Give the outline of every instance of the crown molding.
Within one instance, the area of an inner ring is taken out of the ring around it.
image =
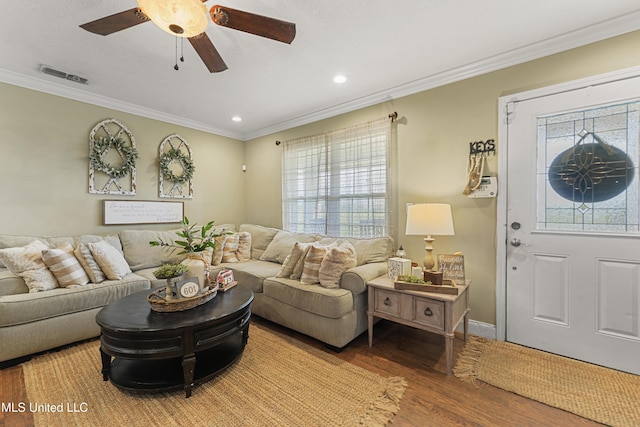
[[[177,116],[107,97],[90,93],[86,91],[37,78],[16,73],[8,70],[0,69],[0,81],[82,102],[202,131],[243,141],[253,139],[350,112],[466,79],[596,42],[640,29],[640,9],[638,11],[535,43],[501,54],[438,73],[339,104],[304,114],[252,131],[244,133],[233,132],[204,123]]]
[[[147,118],[177,125],[218,135],[240,140],[244,140],[242,134],[230,132],[224,129],[213,127],[208,124],[169,114],[112,98],[90,93],[83,90],[34,77],[20,74],[4,69],[0,69],[0,82],[8,83],[14,85],[98,106],[136,115]]]
[[[429,76],[334,106],[303,115],[266,127],[244,134],[244,141],[267,135],[378,104],[452,83],[537,59],[631,32],[640,29],[640,10],[632,13],[596,24],[535,43],[501,54]]]

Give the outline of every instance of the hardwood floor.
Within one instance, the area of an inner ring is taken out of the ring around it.
[[[601,425],[575,415],[479,382],[477,388],[446,374],[446,361],[442,336],[381,320],[375,327],[373,347],[369,348],[366,333],[357,338],[341,352],[337,353],[327,349],[320,342],[254,316],[253,322],[294,337],[311,345],[329,352],[342,359],[384,376],[403,376],[410,382],[400,405],[400,410],[394,419],[393,426],[563,426],[596,426]],[[9,402],[27,402],[21,366],[0,370],[0,400],[5,406]],[[15,413],[6,411],[0,412],[0,427],[20,427],[33,425],[33,420],[28,413]],[[454,347],[454,362],[464,345],[462,339],[456,339]]]

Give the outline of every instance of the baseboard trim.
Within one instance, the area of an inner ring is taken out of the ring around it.
[[[474,335],[489,339],[495,340],[497,336],[497,332],[496,325],[489,324],[482,322],[471,320],[469,320],[468,333]],[[456,330],[456,331],[462,333],[464,332],[463,324],[461,322]]]

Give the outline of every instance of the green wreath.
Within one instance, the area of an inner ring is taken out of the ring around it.
[[[169,180],[175,183],[183,184],[189,182],[193,177],[195,167],[191,158],[182,151],[176,148],[172,148],[160,156],[160,169],[162,174]],[[168,166],[175,160],[179,161],[183,170],[182,175],[175,175]]]
[[[94,169],[102,172],[108,175],[112,178],[121,178],[134,171],[138,153],[135,147],[127,145],[121,138],[107,137],[102,137],[93,143],[89,157],[91,165]],[[116,149],[123,158],[123,162],[121,166],[117,168],[104,161],[103,156],[111,149]]]

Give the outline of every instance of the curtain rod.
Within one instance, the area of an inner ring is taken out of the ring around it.
[[[395,110],[394,112],[389,114],[388,117],[392,123],[398,118],[398,114]],[[281,145],[282,142],[278,140],[276,141],[275,142],[276,147],[277,146]]]

